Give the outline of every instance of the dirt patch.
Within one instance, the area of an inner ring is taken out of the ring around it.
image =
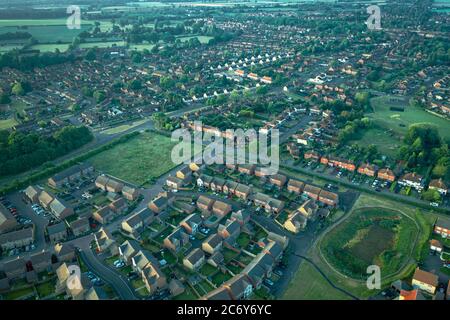
[[[368,232],[362,239],[352,246],[350,250],[352,254],[360,258],[366,262],[371,263],[383,252],[388,249],[392,247],[395,233],[380,226],[376,224],[370,227]]]

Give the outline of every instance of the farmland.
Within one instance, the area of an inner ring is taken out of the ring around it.
[[[400,98],[392,96],[384,96],[371,99],[371,105],[373,109],[373,113],[368,114],[369,118],[373,119],[375,125],[388,132],[391,132],[399,136],[403,136],[410,125],[418,123],[427,123],[435,125],[438,129],[441,136],[446,139],[450,139],[450,132],[448,129],[449,121],[443,118],[434,115],[416,106],[410,104],[406,98]],[[404,108],[404,111],[392,110],[390,108]]]
[[[118,145],[108,150],[97,155],[90,159],[93,165],[99,170],[125,180],[139,185],[144,183],[150,179],[157,177],[174,167],[171,157],[171,151],[174,144],[170,138],[153,133],[145,132],[133,138],[126,143]]]

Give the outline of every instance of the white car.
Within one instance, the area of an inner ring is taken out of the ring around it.
[[[435,202],[431,202],[430,205],[434,207],[438,207],[439,205],[439,204]]]

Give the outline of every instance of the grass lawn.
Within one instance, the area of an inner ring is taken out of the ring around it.
[[[290,283],[286,291],[282,297],[283,300],[342,300],[351,299],[347,295],[333,288],[312,265],[306,262],[302,262],[299,269]]]
[[[186,286],[185,289],[185,291],[181,294],[173,298],[173,300],[197,300],[198,298],[193,291],[189,286]]]
[[[36,286],[36,289],[40,298],[43,298],[55,292],[55,288],[56,280],[54,279],[47,281]]]
[[[11,291],[5,294],[4,295],[5,300],[15,300],[25,296],[27,296],[33,293],[34,291],[33,287],[25,287],[27,288],[18,289],[20,290]]]
[[[204,264],[200,270],[199,272],[203,275],[207,277],[212,275],[213,274],[217,271],[217,269],[209,264]]]
[[[38,44],[33,46],[30,48],[34,50],[38,50],[41,52],[55,52],[56,48],[57,49],[61,52],[64,52],[68,50],[69,46],[69,44]]]
[[[450,139],[449,121],[443,118],[434,115],[418,107],[410,105],[408,101],[401,97],[387,96],[372,98],[371,103],[374,112],[367,115],[369,118],[373,119],[375,124],[388,131],[390,130],[402,136],[407,132],[409,126],[416,123],[425,123],[432,124],[438,127],[439,132],[442,137],[448,140]],[[392,107],[405,107],[403,112],[389,109]]]
[[[144,183],[150,179],[157,177],[172,169],[175,165],[171,160],[171,152],[174,145],[170,138],[150,132],[144,132],[125,143],[117,145],[112,148],[93,157],[89,160],[97,169],[122,179],[139,185]]]
[[[398,148],[402,145],[401,141],[398,136],[393,133],[380,128],[372,128],[360,133],[358,139],[352,141],[349,143],[354,143],[362,147],[366,147],[372,144],[376,146],[379,152],[383,155],[393,158],[397,154]]]
[[[0,120],[0,130],[10,129],[11,128],[18,123],[17,122],[15,119],[7,119],[5,120]]]
[[[238,245],[242,248],[245,248],[250,242],[250,236],[246,233],[241,233],[237,239],[237,241]]]
[[[229,273],[225,273],[219,272],[212,277],[211,282],[215,284],[217,287],[219,286],[226,281],[232,278],[232,277]]]
[[[93,42],[83,43],[79,44],[79,48],[87,49],[92,48],[103,48],[122,47],[126,45],[125,41],[103,41],[101,42]]]
[[[26,30],[24,29],[19,29],[15,26],[6,26],[0,27],[0,33],[4,33],[21,31],[25,31],[29,33],[37,40],[41,43],[71,43],[76,36],[82,32],[90,29],[92,25],[81,25],[81,29],[68,29],[65,21],[60,25],[53,24],[49,25],[37,24],[28,26]]]
[[[101,132],[103,134],[107,134],[109,135],[123,132],[133,128],[142,124],[148,121],[149,120],[143,119],[138,121],[137,121],[130,123],[132,124],[127,124],[119,125],[119,126],[107,129]]]
[[[199,38],[197,39],[201,42],[199,43],[205,44],[209,42],[209,40],[213,38],[214,37],[206,36],[187,36],[185,37],[179,37],[176,39],[180,39],[181,42],[185,42],[192,38]]]
[[[54,19],[1,19],[0,22],[0,27],[26,26],[66,26],[66,23],[67,19],[65,18],[56,18]],[[83,21],[81,25],[86,25],[93,24],[93,22],[87,22]]]

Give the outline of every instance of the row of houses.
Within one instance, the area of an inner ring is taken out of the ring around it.
[[[103,175],[98,176],[95,181],[95,186],[101,190],[113,193],[122,193],[123,197],[130,201],[134,201],[139,197],[140,193],[138,189],[127,184],[115,178],[108,175]]]
[[[94,171],[94,167],[88,163],[84,163],[82,164],[76,165],[69,168],[50,177],[47,182],[49,186],[55,188],[59,188],[66,184],[79,180],[82,176],[87,177],[91,176]]]
[[[24,192],[29,201],[33,203],[39,204],[45,209],[51,212],[56,218],[61,219],[65,219],[70,216],[74,214],[73,208],[67,204],[64,200],[58,198],[50,192],[42,189],[36,186],[28,186]]]
[[[0,234],[10,231],[15,229],[17,225],[17,222],[15,218],[11,212],[1,203],[0,204]]]
[[[50,242],[54,243],[58,243],[67,240],[71,236],[77,237],[83,235],[87,233],[91,230],[89,220],[87,217],[84,217],[67,223],[63,221],[50,225],[46,227],[47,232]]]

